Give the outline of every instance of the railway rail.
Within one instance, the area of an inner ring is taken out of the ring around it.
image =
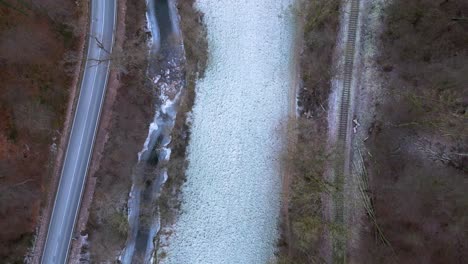
[[[352,119],[351,99],[353,75],[356,46],[356,42],[359,14],[359,10],[360,0],[351,0],[351,5],[349,15],[347,37],[345,45],[343,76],[343,87],[341,95],[341,101],[339,111],[338,138],[337,145],[337,151],[342,154],[337,160],[334,184],[338,190],[334,196],[335,210],[335,223],[339,226],[344,226],[344,185],[346,176],[348,172],[349,157],[348,152],[351,143],[350,136],[350,130]],[[333,239],[333,254],[332,252],[333,263],[346,263],[346,234],[337,234]]]

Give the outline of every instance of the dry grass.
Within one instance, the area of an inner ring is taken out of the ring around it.
[[[368,180],[369,182],[367,170],[364,159],[360,150],[358,150],[359,157],[358,155],[353,162],[353,167],[354,177],[357,177],[359,193],[360,193],[362,203],[368,217],[370,221],[373,225],[375,230],[376,230],[376,234],[379,240],[385,245],[391,248],[391,244],[386,237],[382,229],[377,221],[375,210],[372,200],[369,194],[369,185]]]
[[[300,62],[301,66],[302,84],[299,93],[299,105],[301,109],[301,117],[297,120],[289,120],[289,146],[283,160],[292,173],[289,198],[289,227],[282,231],[290,230],[289,241],[280,241],[280,251],[278,263],[324,263],[319,251],[324,229],[340,231],[335,225],[324,220],[322,213],[322,204],[321,197],[323,193],[333,194],[336,190],[334,186],[323,178],[326,165],[332,157],[332,153],[327,153],[325,144],[327,136],[327,108],[333,73],[332,64],[332,56],[335,45],[338,30],[340,1],[314,0],[310,1],[303,1],[297,12],[300,19],[304,20],[303,51]]]
[[[409,105],[410,109],[408,117],[396,125],[407,124],[424,128],[455,140],[460,140],[462,135],[468,134],[468,129],[463,123],[467,121],[468,92],[466,88],[468,81],[467,71],[468,49],[466,45],[468,41],[468,24],[461,21],[452,20],[455,18],[468,15],[468,3],[464,1],[444,1],[417,0],[412,2],[396,1],[387,8],[386,27],[382,37],[385,53],[381,54],[379,60],[384,72],[396,72],[396,78],[392,78],[389,87],[394,97],[404,104]],[[400,89],[403,85],[406,89]]]
[[[331,87],[331,79],[334,73],[332,66],[332,57],[335,46],[339,21],[340,0],[312,0],[310,1],[304,1],[303,8],[300,8],[299,14],[304,20],[304,41],[303,52],[301,58],[301,71],[303,82],[300,92],[300,99],[299,104],[305,113],[310,112],[314,117],[322,115],[323,110],[328,105],[327,102]]]
[[[467,118],[468,96],[466,88],[468,52],[468,24],[455,18],[468,16],[468,2],[462,0],[446,1],[418,0],[410,1],[394,0],[387,6],[383,17],[384,29],[381,38],[382,47],[379,58],[386,95],[385,99],[376,104],[375,118],[370,136],[366,144],[370,154],[364,162],[369,171],[369,189],[366,193],[372,202],[373,215],[363,233],[364,238],[361,247],[362,263],[462,263],[467,257],[467,235],[462,231],[467,225],[465,213],[467,209],[466,180],[466,169],[468,162],[466,156],[459,155],[467,152],[468,136]],[[381,235],[382,231],[385,235],[385,241]]]
[[[323,193],[333,194],[336,190],[332,183],[328,182],[323,178],[326,165],[332,158],[332,154],[326,152],[324,142],[321,138],[317,136],[323,134],[323,128],[313,120],[302,118],[298,120],[290,120],[289,141],[289,146],[283,156],[284,166],[290,168],[292,181],[290,187],[290,193],[288,209],[289,211],[290,238],[289,245],[281,245],[286,248],[279,257],[283,263],[322,263],[323,261],[318,251],[320,247],[320,243],[325,229],[333,229],[333,224],[325,221],[322,214],[322,204],[321,197]]]

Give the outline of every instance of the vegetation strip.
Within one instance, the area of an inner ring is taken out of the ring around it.
[[[277,263],[285,264],[300,263],[325,263],[326,252],[331,251],[325,235],[327,230],[339,231],[331,219],[325,216],[326,206],[323,199],[328,200],[336,190],[333,183],[328,180],[326,170],[332,158],[333,150],[327,148],[326,140],[328,133],[327,121],[329,101],[333,71],[333,57],[340,20],[340,12],[341,0],[315,0],[311,1],[300,1],[295,11],[299,21],[300,35],[303,40],[299,49],[300,55],[300,76],[302,80],[299,86],[297,102],[299,118],[290,118],[288,125],[288,147],[284,149],[283,162],[285,168],[289,168],[290,183],[287,191],[288,199],[283,199],[288,215],[283,215],[282,224],[282,239],[278,241],[278,258]]]

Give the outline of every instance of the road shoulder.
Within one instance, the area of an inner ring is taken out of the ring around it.
[[[74,233],[72,238],[78,238],[72,240],[70,252],[70,262],[75,263],[79,263],[81,248],[87,244],[87,236],[85,231],[89,215],[89,209],[91,205],[96,183],[95,174],[99,167],[105,145],[108,140],[109,136],[108,132],[112,116],[113,109],[117,93],[121,86],[121,82],[119,80],[119,71],[115,69],[111,68],[109,73],[109,77],[106,89],[105,97],[97,131],[95,143],[90,164],[86,178],[85,186]],[[114,46],[114,48],[121,49],[125,38],[125,29],[126,0],[118,0],[116,27]]]

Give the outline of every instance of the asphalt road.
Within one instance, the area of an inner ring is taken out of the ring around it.
[[[112,49],[114,38],[117,0],[92,0],[91,4],[90,29],[87,59],[85,67],[77,106],[62,170],[60,181],[55,200],[41,262],[45,264],[66,263],[72,235],[80,205],[83,189],[97,129],[107,83],[109,70],[108,52]]]

